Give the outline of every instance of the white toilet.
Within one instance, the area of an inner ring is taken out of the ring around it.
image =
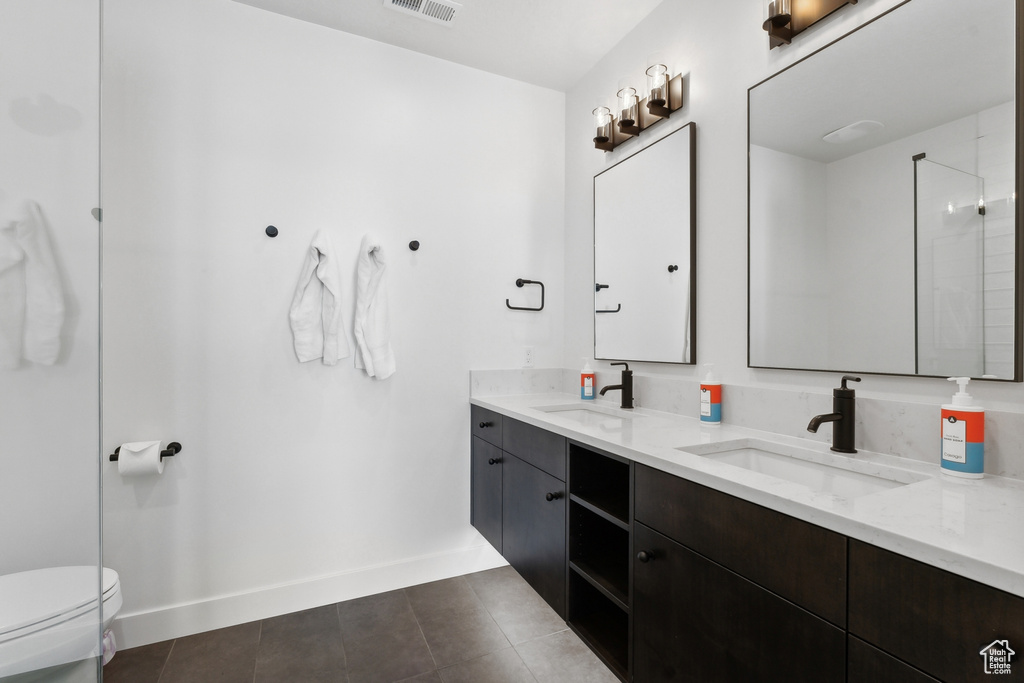
[[[20,683],[37,680],[55,681],[95,680],[95,658],[100,655],[100,634],[105,631],[122,605],[119,577],[115,571],[105,568],[102,572],[102,611],[98,607],[99,578],[96,566],[71,566],[41,569],[0,576],[0,683]]]

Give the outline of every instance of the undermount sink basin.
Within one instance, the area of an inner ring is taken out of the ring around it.
[[[814,492],[851,499],[926,480],[928,476],[892,467],[828,453],[824,453],[755,439],[742,439],[677,449],[713,460],[795,483]]]
[[[583,425],[594,426],[612,426],[634,419],[635,415],[630,411],[622,409],[599,405],[583,405],[576,403],[536,407],[537,410],[575,421]]]

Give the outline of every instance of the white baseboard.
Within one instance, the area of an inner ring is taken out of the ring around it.
[[[356,598],[506,565],[506,561],[488,543],[460,550],[415,558],[396,563],[374,566],[348,572],[282,585],[153,610],[117,615],[112,626],[119,649],[126,649]]]

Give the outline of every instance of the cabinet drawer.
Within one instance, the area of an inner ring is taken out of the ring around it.
[[[646,562],[638,557],[634,563],[633,624],[635,654],[633,680],[645,683],[697,681],[701,683],[783,681],[789,682],[844,683],[846,674],[844,631],[639,523],[634,528],[634,550],[645,552]]]
[[[502,440],[503,420],[501,414],[478,406],[473,405],[471,408],[471,434],[482,439],[500,448],[502,447]]]
[[[846,623],[846,575],[847,541],[845,537],[817,526],[637,463],[635,470],[635,519],[842,628]]]
[[[506,418],[503,425],[502,444],[503,450],[514,455],[564,482],[566,469],[565,438],[561,436],[516,420]]]
[[[1007,640],[1010,648],[1021,652],[1024,645],[1024,599],[865,543],[850,539],[849,632],[938,679],[950,682],[989,681],[993,678],[984,672],[982,649],[998,640]],[[1024,666],[1015,655],[1011,660],[1012,674],[999,676],[999,680],[1024,680]]]
[[[847,683],[939,683],[936,679],[921,672],[893,657],[850,635],[848,639],[847,660],[848,664]]]

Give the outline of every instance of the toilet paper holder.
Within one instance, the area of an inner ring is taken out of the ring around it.
[[[182,447],[180,443],[176,442],[172,442],[167,445],[167,448],[161,451],[160,456],[161,462],[164,457],[172,457],[181,451]],[[115,449],[114,453],[109,456],[109,460],[112,462],[116,462],[119,458],[120,446]]]

